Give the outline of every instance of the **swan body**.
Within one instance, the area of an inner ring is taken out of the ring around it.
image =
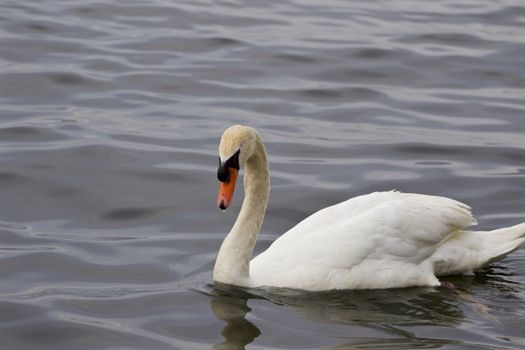
[[[239,215],[232,229],[223,242],[216,261],[213,277],[216,282],[248,287],[278,287],[317,291],[337,289],[374,289],[416,286],[440,286],[437,276],[451,274],[470,272],[504,256],[519,247],[525,239],[525,223],[492,231],[471,231],[467,228],[477,223],[466,204],[444,197],[395,192],[378,192],[353,198],[321,210],[308,217],[280,237],[265,251],[250,261],[257,236],[263,220],[269,193],[269,172],[265,148],[258,133],[252,127],[234,126],[224,131],[219,148],[220,160],[218,175],[220,182],[218,205],[224,210],[230,205],[240,165],[245,165],[244,185],[245,196]]]

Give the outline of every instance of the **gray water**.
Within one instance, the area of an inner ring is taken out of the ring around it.
[[[328,205],[371,191],[394,189],[452,197],[470,204],[483,230],[525,222],[525,4],[522,0],[376,1],[222,1],[0,0],[0,349],[414,349],[525,349],[525,247],[473,275],[445,277],[457,288],[417,288],[377,291],[345,291],[322,293],[251,291],[215,286],[210,277],[218,247],[236,217],[243,194],[239,189],[231,209],[223,214],[216,206],[217,143],[224,128],[240,122],[258,128],[270,153],[272,192],[266,219],[255,253],[263,251],[273,240],[306,216]]]

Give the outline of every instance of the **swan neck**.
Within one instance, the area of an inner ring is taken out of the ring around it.
[[[269,195],[269,171],[266,152],[263,144],[257,134],[255,149],[253,155],[246,161],[244,175],[244,187],[245,195],[240,212],[230,232],[225,239],[219,251],[214,270],[214,280],[218,282],[236,285],[249,286],[249,266],[253,251],[264,217]]]

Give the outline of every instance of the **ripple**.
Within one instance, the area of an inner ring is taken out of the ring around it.
[[[23,184],[29,181],[29,179],[25,176],[20,174],[9,172],[0,172],[0,187],[6,186],[10,186]]]
[[[302,90],[298,91],[298,94],[305,97],[310,98],[314,100],[318,99],[322,100],[327,99],[342,99],[344,98],[348,100],[357,101],[375,100],[383,96],[380,92],[375,90],[366,88],[358,87],[348,87],[350,88],[332,89],[310,89]]]
[[[66,136],[58,132],[48,128],[43,127],[27,126],[14,126],[12,127],[6,127],[0,128],[0,142],[41,142],[58,141],[63,140],[67,138]]]
[[[477,47],[484,46],[488,46],[495,43],[484,39],[476,35],[472,35],[460,33],[425,33],[421,34],[406,36],[400,39],[401,42],[413,43],[422,42],[427,43],[432,43],[457,46],[464,47],[465,45]]]
[[[422,78],[419,74],[412,70],[407,69],[403,67],[375,67],[368,69],[365,68],[361,69],[340,67],[342,68],[337,68],[331,69],[314,74],[319,80],[339,82],[352,81],[358,80],[363,83],[382,82],[389,81],[392,83],[406,79],[407,75],[411,77],[413,81]]]
[[[100,215],[103,220],[114,221],[118,221],[139,220],[150,217],[154,215],[160,211],[150,208],[118,208],[116,209],[107,210]]]
[[[0,94],[5,98],[15,99],[21,101],[25,101],[29,99],[40,100],[45,100],[51,98],[70,96],[76,92],[100,91],[109,88],[104,81],[76,73],[62,72],[39,72],[27,73],[23,73],[8,73],[0,74],[0,78],[5,82],[0,87]]]
[[[282,53],[284,54],[278,54],[274,56],[275,58],[296,64],[303,64],[314,63],[318,61],[318,60],[313,57],[311,57],[306,54],[305,54],[304,54]]]
[[[363,47],[365,48],[360,48],[353,51],[352,56],[357,58],[369,60],[390,59],[397,57],[401,54],[398,50],[388,50],[379,48],[371,47]]]
[[[103,262],[95,263],[83,261],[71,255],[66,255],[60,252],[42,251],[38,249],[32,252],[30,261],[27,258],[27,254],[8,255],[2,259],[2,265],[6,271],[2,271],[2,276],[6,278],[23,278],[24,273],[30,268],[33,274],[44,276],[46,280],[50,282],[63,279],[65,277],[70,281],[90,281],[95,278],[98,281],[129,283],[157,283],[170,281],[172,277],[167,271],[153,267],[136,264],[124,265],[121,266]]]
[[[14,347],[23,346],[46,346],[46,344],[62,347],[73,347],[77,349],[89,349],[95,346],[111,346],[115,344],[129,348],[147,348],[151,347],[158,348],[167,348],[167,344],[135,334],[116,329],[112,330],[102,328],[100,322],[95,325],[90,325],[85,322],[79,322],[74,318],[70,318],[65,320],[49,320],[44,323],[36,321],[28,325],[7,327],[8,334],[4,334],[4,344]]]
[[[223,37],[193,38],[161,37],[157,37],[157,38],[124,43],[117,46],[120,47],[133,50],[162,51],[167,51],[171,53],[176,52],[183,52],[188,53],[203,52],[217,50],[234,46],[238,46],[243,44],[241,41],[233,38]]]

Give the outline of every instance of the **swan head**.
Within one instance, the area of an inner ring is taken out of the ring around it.
[[[225,130],[221,138],[219,148],[219,165],[217,173],[217,177],[219,181],[219,190],[217,199],[217,203],[220,209],[225,210],[228,208],[232,200],[237,177],[241,166],[253,155],[256,145],[257,133],[255,129],[246,126],[236,125]]]

